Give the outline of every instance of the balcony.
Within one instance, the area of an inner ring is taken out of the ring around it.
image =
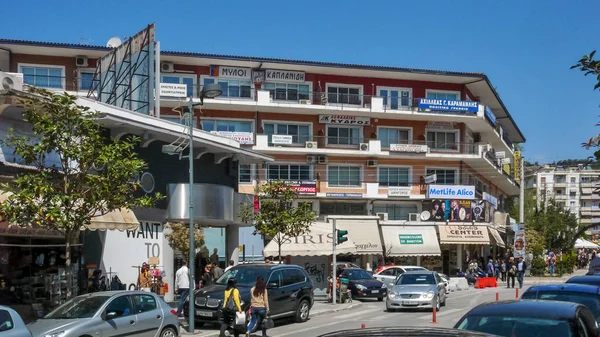
[[[568,185],[566,181],[557,181],[554,183],[554,187],[557,188],[564,188],[568,186],[566,185]]]
[[[554,197],[555,200],[567,200],[567,195],[563,194],[555,194]]]
[[[580,187],[583,188],[589,188],[600,187],[600,182],[598,181],[581,181],[580,183]]]

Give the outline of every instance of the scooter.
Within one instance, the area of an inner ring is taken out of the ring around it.
[[[338,277],[336,281],[336,299],[337,303],[343,303],[352,302],[351,290],[348,287],[349,280],[345,278],[340,278]],[[328,291],[327,289],[328,297],[328,302],[332,302],[333,283],[331,276],[328,279]]]

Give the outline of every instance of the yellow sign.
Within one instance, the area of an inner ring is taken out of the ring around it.
[[[514,166],[514,178],[516,181],[520,181],[521,171],[520,172],[521,166],[521,156],[520,151],[514,151],[514,162],[513,160]]]
[[[242,252],[243,252],[244,248],[243,250],[244,246],[242,245],[240,246],[238,246],[239,251]]]
[[[503,171],[508,175],[510,175],[510,168],[511,170],[510,164],[503,164]]]

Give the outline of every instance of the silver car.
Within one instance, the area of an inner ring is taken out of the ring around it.
[[[413,271],[427,271],[427,269],[423,267],[417,266],[385,266],[380,270],[373,275],[374,278],[384,283],[389,287],[393,286],[394,283],[398,276],[406,272]]]
[[[11,308],[3,306],[0,306],[0,336],[5,337],[32,337],[31,332],[27,328],[25,324],[19,314]]]
[[[154,293],[135,291],[110,291],[82,295],[72,299],[51,312],[45,317],[27,325],[34,337],[66,337],[99,336],[179,337],[179,321],[175,311],[165,302]]]
[[[403,308],[432,308],[435,306],[439,312],[440,307],[445,305],[446,299],[446,291],[444,282],[436,272],[428,271],[415,271],[404,273],[398,277],[393,287],[388,290],[388,295],[386,299],[386,307],[388,311],[392,311]]]

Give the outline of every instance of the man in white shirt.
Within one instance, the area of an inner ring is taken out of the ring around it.
[[[180,316],[182,315],[183,306],[186,299],[189,293],[190,289],[189,270],[187,261],[185,261],[182,267],[178,269],[176,273],[175,282],[175,292],[179,294],[180,297],[177,310],[177,315]]]
[[[230,269],[234,267],[234,261],[232,260],[229,261],[229,265],[230,266],[226,267],[227,268],[223,271],[226,272]]]

